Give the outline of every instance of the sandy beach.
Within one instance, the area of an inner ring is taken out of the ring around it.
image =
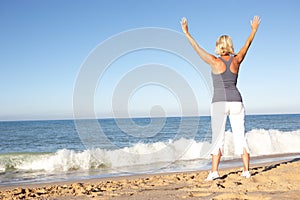
[[[95,179],[80,181],[51,183],[43,184],[2,187],[0,190],[0,199],[56,199],[60,200],[75,199],[162,199],[166,200],[169,199],[300,199],[300,158],[296,157],[294,159],[254,165],[251,168],[252,177],[248,179],[241,177],[241,168],[236,168],[224,169],[220,170],[220,178],[213,181],[204,181],[208,172],[204,171],[156,174],[148,175],[149,174],[121,177],[117,177],[101,179]]]

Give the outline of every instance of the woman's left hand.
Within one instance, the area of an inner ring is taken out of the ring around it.
[[[184,16],[181,21],[181,25],[183,33],[186,34],[188,33],[188,23],[186,18]]]

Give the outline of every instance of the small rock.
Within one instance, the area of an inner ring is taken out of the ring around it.
[[[93,187],[92,185],[87,185],[89,186],[85,187],[85,190],[90,191],[94,188]]]
[[[23,188],[16,188],[13,192],[14,195],[25,194],[25,189]]]
[[[38,195],[41,195],[49,193],[48,192],[48,191],[42,188],[43,189],[39,189],[35,191]]]

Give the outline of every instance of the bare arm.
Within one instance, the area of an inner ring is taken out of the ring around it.
[[[185,35],[192,46],[196,52],[200,57],[200,58],[211,66],[213,66],[215,62],[216,58],[214,55],[208,53],[202,48],[201,48],[190,34],[188,31],[188,26],[187,19],[185,18],[183,18],[181,22],[181,24],[182,30]]]
[[[254,16],[253,20],[250,21],[252,30],[246,42],[242,48],[241,49],[236,56],[238,63],[241,63],[245,57],[248,50],[253,40],[259,26],[261,20],[258,16]]]

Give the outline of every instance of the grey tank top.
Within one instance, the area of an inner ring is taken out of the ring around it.
[[[212,103],[217,102],[242,102],[242,98],[240,93],[236,86],[238,77],[238,74],[232,73],[230,70],[230,66],[233,59],[233,56],[227,61],[220,57],[220,61],[221,60],[225,63],[226,67],[226,71],[220,74],[216,74],[212,73],[212,77],[214,89],[213,97],[212,99]]]

